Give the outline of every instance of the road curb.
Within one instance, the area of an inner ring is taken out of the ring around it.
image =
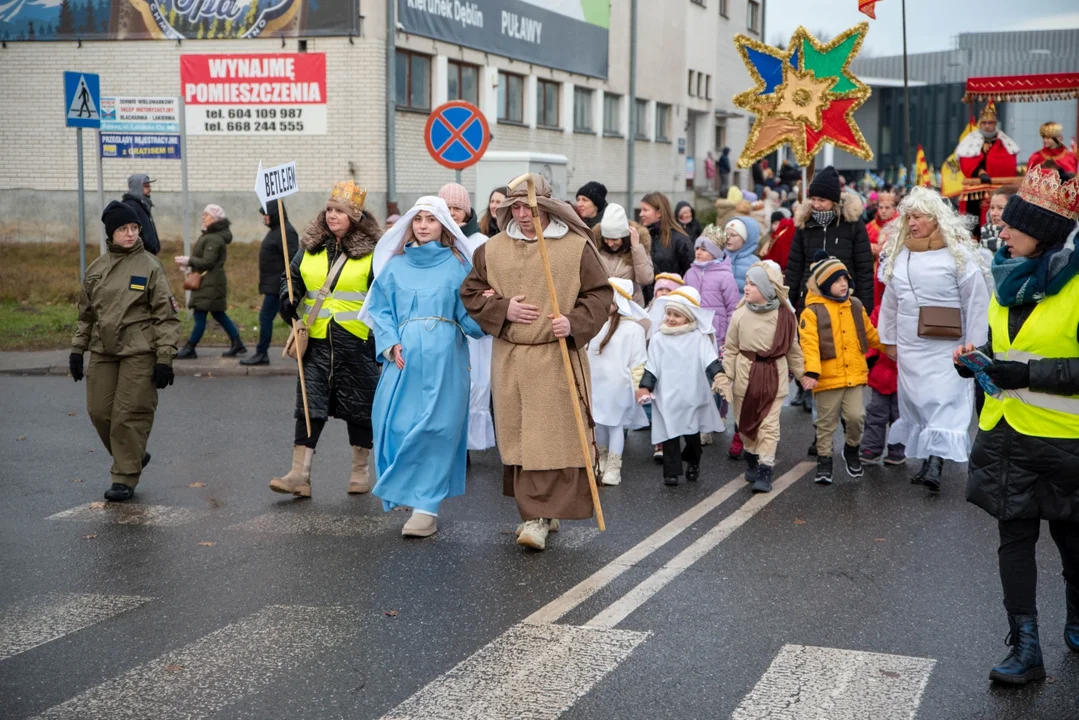
[[[173,365],[175,375],[193,377],[240,377],[244,376],[259,377],[274,377],[295,376],[296,372],[295,367],[285,366],[234,366],[210,367],[186,366],[178,363]],[[69,370],[67,366],[53,365],[51,366],[36,366],[21,368],[8,368],[0,369],[0,376],[69,376]]]

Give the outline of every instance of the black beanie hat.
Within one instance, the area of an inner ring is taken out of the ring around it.
[[[770,222],[773,223],[779,221],[781,221],[787,217],[787,215],[781,211],[777,210],[772,213],[770,218]]]
[[[1058,245],[1062,245],[1076,225],[1074,220],[1055,213],[1033,204],[1016,194],[1010,197],[1002,214],[1002,221],[1007,225],[1035,238],[1038,242],[1039,249],[1043,250]]]
[[[119,228],[132,223],[139,224],[139,220],[134,210],[124,203],[114,200],[107,205],[102,214],[101,219],[105,226],[107,239],[111,241],[114,233]]]
[[[606,197],[607,195],[607,188],[601,183],[594,181],[589,181],[582,186],[577,192],[575,196],[584,196],[591,200],[601,213],[607,205]]]
[[[809,186],[808,195],[811,197],[819,197],[827,199],[837,203],[840,201],[841,190],[840,186],[839,175],[833,166],[826,166],[814,176]]]

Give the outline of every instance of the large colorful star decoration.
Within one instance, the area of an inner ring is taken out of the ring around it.
[[[868,23],[861,23],[844,32],[829,43],[823,45],[802,26],[796,29],[786,50],[767,45],[744,35],[735,36],[735,43],[756,87],[736,96],[733,103],[754,114],[755,120],[748,140],[737,162],[740,167],[746,168],[784,144],[789,144],[799,164],[808,165],[826,142],[866,160],[872,159],[873,153],[853,118],[853,114],[870,96],[872,90],[851,73],[849,65],[859,51],[869,27]]]

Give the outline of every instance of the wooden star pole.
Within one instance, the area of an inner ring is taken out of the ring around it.
[[[577,397],[577,387],[565,337],[558,340],[582,453],[599,530],[604,532],[605,526],[595,475],[582,413]],[[535,182],[531,173],[527,173],[510,182],[508,187],[511,191],[523,183],[527,183],[528,202],[531,212],[554,315],[557,319],[561,315],[558,304],[557,296],[543,232],[535,190]]]

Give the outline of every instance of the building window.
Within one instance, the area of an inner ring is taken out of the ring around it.
[[[551,80],[537,79],[537,126],[553,128],[559,127],[559,105],[560,83]]]
[[[695,97],[704,97],[704,74],[699,72],[698,71],[696,78],[696,90]]]
[[[689,96],[693,97],[695,93],[695,76],[696,74],[694,70],[688,70],[688,81],[687,92]]]
[[[635,131],[635,135],[636,139],[647,139],[647,115],[648,101],[637,98],[635,104],[635,118],[636,122]]]
[[[728,8],[729,0],[719,0],[719,14],[725,18],[729,18],[729,10]]]
[[[690,0],[691,3],[696,4],[702,7],[705,7],[705,0]]]
[[[749,0],[747,7],[747,27],[752,33],[760,34],[761,8],[760,3],[756,0]]]
[[[594,130],[593,121],[593,92],[591,89],[582,87],[574,87],[574,131],[591,132]]]
[[[500,71],[498,77],[499,81],[498,88],[498,110],[497,119],[501,121],[523,123],[524,115],[523,111],[524,93],[524,77]]]
[[[610,135],[619,135],[621,132],[620,119],[620,104],[621,96],[610,93],[604,93],[604,112],[603,125],[604,133]]]
[[[669,134],[671,114],[671,104],[656,103],[655,137],[657,141],[669,141]]]
[[[448,64],[448,100],[463,100],[474,104],[478,104],[479,67],[450,60]]]
[[[396,50],[396,103],[398,107],[419,110],[429,110],[431,93],[431,57],[402,50]]]
[[[709,74],[705,76],[705,99],[710,100],[712,99],[711,88],[711,75]]]

